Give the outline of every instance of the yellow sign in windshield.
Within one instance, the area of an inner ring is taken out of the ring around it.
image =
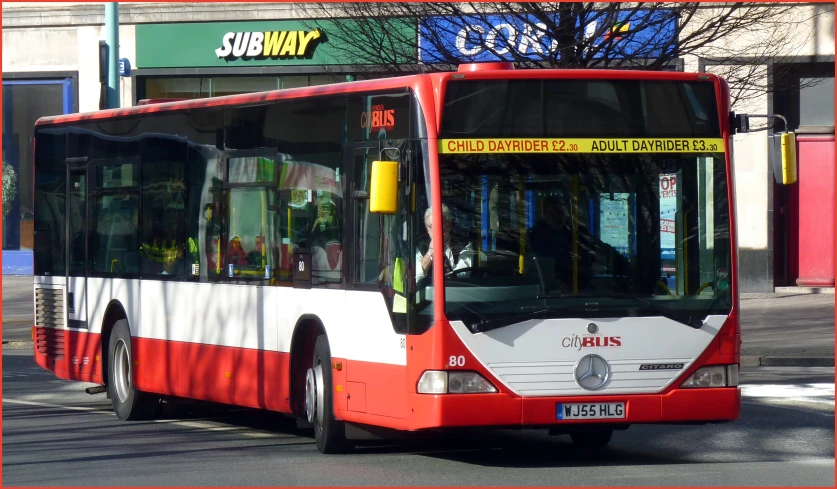
[[[483,153],[490,154],[513,153],[600,153],[604,154],[623,153],[689,153],[720,152],[724,151],[724,138],[564,138],[481,138],[479,139],[439,139],[439,150],[440,154],[466,154]]]

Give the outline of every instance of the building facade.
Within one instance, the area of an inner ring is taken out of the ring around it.
[[[735,111],[759,114],[774,112],[787,116],[789,128],[799,135],[800,183],[786,188],[774,184],[768,160],[772,130],[734,136],[741,291],[746,292],[770,292],[774,287],[799,285],[834,286],[834,263],[813,256],[825,249],[833,250],[834,145],[834,5],[798,5],[798,15],[766,30],[737,36],[734,46],[722,43],[709,45],[698,55],[685,56],[670,65],[670,69],[714,72],[729,76],[749,75],[749,93],[736,95]],[[293,3],[147,3],[125,2],[119,4],[119,58],[125,61],[119,89],[122,106],[135,105],[144,99],[199,98],[322,84],[391,74],[364,59],[353,59],[326,34],[341,20],[312,20]],[[34,122],[41,116],[98,110],[100,101],[98,46],[104,35],[104,3],[3,3],[3,158],[18,174],[18,194],[3,221],[3,274],[32,274],[32,142]],[[776,51],[765,59],[763,35],[775,36]],[[397,38],[425,39],[415,26],[412,32],[399,32]]]

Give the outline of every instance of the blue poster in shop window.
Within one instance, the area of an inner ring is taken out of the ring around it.
[[[533,15],[498,14],[485,16],[427,17],[419,20],[419,59],[425,63],[448,62],[443,51],[449,51],[460,61],[486,62],[495,61],[511,61],[522,58],[539,59],[558,59],[557,42],[546,35],[547,24]],[[583,35],[587,45],[593,49],[591,56],[596,59],[653,58],[666,54],[674,53],[677,46],[677,19],[676,12],[664,9],[634,11],[626,9],[617,13],[615,21],[608,13],[593,11],[586,17],[584,29],[580,29],[580,18],[576,20],[576,30]],[[558,25],[558,13],[551,13],[550,25]]]

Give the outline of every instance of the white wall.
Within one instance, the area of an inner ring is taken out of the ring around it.
[[[72,27],[46,30],[40,29],[3,29],[2,34],[2,72],[39,71],[72,71],[76,69],[79,53],[77,42],[77,29]]]
[[[99,104],[98,42],[104,38],[103,26],[80,26],[67,28],[37,29],[5,29],[2,33],[3,52],[2,61],[2,72],[28,72],[79,71],[79,112],[97,111]],[[133,61],[136,53],[135,32],[135,25],[122,25],[119,30],[120,56]],[[127,77],[121,79],[120,86],[123,107],[131,105],[131,79]]]

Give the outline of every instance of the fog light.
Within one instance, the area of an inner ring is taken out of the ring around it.
[[[722,387],[727,386],[727,366],[710,366],[699,369],[685,380],[681,385],[682,388],[699,388]]]
[[[464,371],[425,371],[421,377],[417,386],[417,392],[423,394],[444,394],[448,393],[453,394],[466,393],[492,393],[497,392],[496,388],[482,376],[478,372]]]

